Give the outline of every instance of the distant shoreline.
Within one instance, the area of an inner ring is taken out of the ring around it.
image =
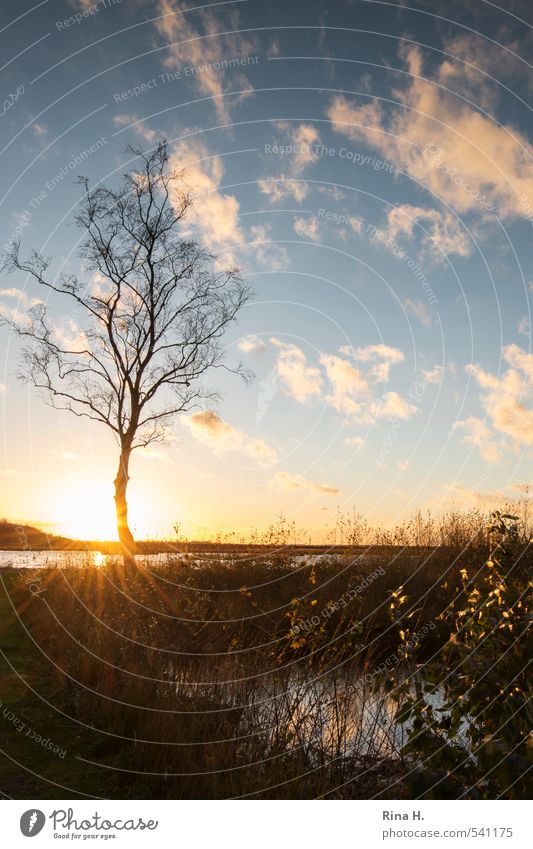
[[[231,553],[271,552],[288,554],[295,556],[309,554],[348,555],[370,554],[381,556],[401,551],[407,553],[428,554],[444,547],[437,546],[393,545],[362,544],[358,545],[330,544],[289,544],[231,543],[195,540],[185,541],[151,540],[141,540],[136,543],[138,555],[185,553],[203,553],[208,554]],[[99,552],[110,555],[119,555],[121,551],[119,542],[104,540],[78,540],[48,534],[34,527],[4,522],[0,524],[0,551],[55,552]],[[17,528],[24,530],[18,533]]]

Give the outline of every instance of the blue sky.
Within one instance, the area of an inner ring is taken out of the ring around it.
[[[80,234],[71,222],[80,196],[77,174],[114,185],[133,163],[127,142],[149,149],[161,138],[168,138],[172,160],[196,198],[188,230],[224,264],[237,263],[257,293],[226,337],[229,363],[242,359],[257,375],[249,387],[229,375],[212,378],[225,396],[218,406],[177,418],[167,444],[138,453],[131,476],[133,524],[140,535],[166,533],[174,521],[189,535],[267,526],[281,510],[318,541],[331,532],[337,507],[367,512],[372,521],[395,522],[419,507],[436,511],[459,505],[486,507],[521,494],[531,475],[533,365],[529,300],[532,289],[533,163],[529,5],[463,4],[354,2],[292,4],[251,0],[195,6],[176,2],[48,2],[3,9],[0,36],[3,41],[1,152],[4,178],[0,208],[3,249],[18,236],[23,252],[34,247],[53,257],[52,272],[83,270],[76,251]],[[0,467],[0,515],[46,523],[78,535],[112,534],[112,489],[117,449],[107,432],[46,408],[32,389],[17,382],[17,343],[5,327],[0,333],[3,452]],[[41,293],[21,274],[0,280],[0,300],[7,315],[22,314]],[[82,316],[67,315],[59,298],[47,302],[61,333],[83,330]]]

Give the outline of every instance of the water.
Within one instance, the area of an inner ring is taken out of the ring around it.
[[[0,551],[0,568],[43,568],[50,567],[63,568],[68,566],[87,567],[99,567],[107,561],[120,560],[118,555],[106,555],[99,551],[9,551]],[[186,563],[191,566],[200,566],[207,561],[212,560],[230,565],[235,561],[226,554],[214,552],[175,552],[144,555],[138,556],[138,561],[149,568],[167,564],[169,561]],[[295,568],[319,563],[344,561],[352,563],[358,563],[373,567],[383,563],[383,556],[366,554],[349,557],[337,554],[306,554],[288,556],[287,561]],[[262,562],[267,566],[267,558],[263,555]],[[419,560],[418,556],[414,556],[413,560]]]
[[[0,568],[6,567],[17,568],[43,568],[50,567],[63,568],[67,566],[88,567],[98,567],[108,560],[118,560],[118,556],[106,555],[98,551],[47,551],[0,551]],[[168,559],[177,560],[184,559],[187,555],[177,553],[146,555],[141,558],[143,563],[154,565],[166,563]]]

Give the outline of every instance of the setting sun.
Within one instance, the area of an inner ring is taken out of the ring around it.
[[[63,491],[57,502],[57,528],[60,533],[73,538],[86,540],[95,539],[117,540],[116,524],[114,520],[112,485],[101,484],[84,485]]]
[[[58,533],[72,538],[86,540],[118,540],[115,517],[112,482],[108,484],[95,482],[84,485],[78,485],[65,489],[57,496],[55,529]],[[132,525],[136,528],[139,537],[145,536],[147,532],[143,506],[137,497],[132,493],[130,512]]]

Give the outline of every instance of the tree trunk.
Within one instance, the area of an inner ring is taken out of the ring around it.
[[[116,478],[114,482],[115,488],[115,496],[117,527],[120,542],[124,561],[124,566],[128,567],[135,565],[135,542],[128,524],[128,509],[126,496],[129,477],[128,471],[131,448],[127,447],[122,447],[117,474]]]

